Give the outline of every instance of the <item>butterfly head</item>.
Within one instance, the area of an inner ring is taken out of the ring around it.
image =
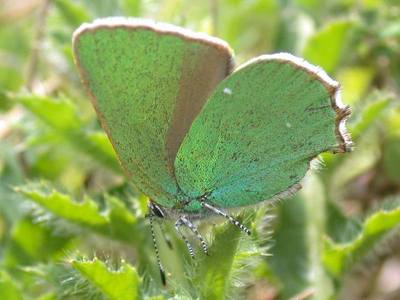
[[[152,200],[150,200],[148,205],[149,211],[149,215],[160,218],[166,218],[167,216],[167,214],[165,210],[159,205]]]

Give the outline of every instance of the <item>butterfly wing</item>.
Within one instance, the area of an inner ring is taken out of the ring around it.
[[[187,31],[174,26],[136,19],[116,18],[109,18],[82,25],[74,34],[73,42],[75,59],[82,79],[86,86],[101,123],[108,135],[123,166],[141,191],[162,205],[171,206],[178,193],[173,164],[178,149],[190,125],[217,84],[229,73],[232,66],[231,50],[223,41]]]
[[[272,55],[265,55],[251,61],[221,82],[199,115],[194,121],[178,152],[175,162],[177,180],[183,191],[192,197],[197,197],[210,192],[209,200],[216,205],[224,207],[234,207],[248,205],[276,197],[299,188],[299,182],[305,175],[313,158],[325,151],[342,152],[348,150],[350,142],[346,134],[343,120],[350,110],[339,103],[339,85],[321,70],[292,55],[283,53]]]

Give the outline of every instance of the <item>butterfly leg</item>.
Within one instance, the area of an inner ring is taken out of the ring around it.
[[[208,251],[208,247],[207,244],[202,236],[199,232],[196,226],[185,216],[182,216],[178,219],[180,220],[196,235],[202,247],[203,252],[207,255],[209,255]]]
[[[183,221],[180,219],[183,217],[181,217],[176,221],[175,226],[176,231],[179,233],[179,234],[185,243],[191,257],[194,259],[195,257],[194,251],[190,243],[186,237],[182,232],[181,230],[181,226],[184,225]]]
[[[224,218],[228,219],[229,222],[236,226],[241,230],[247,234],[250,235],[251,233],[251,231],[245,226],[231,216],[226,213],[218,208],[211,205],[202,200],[200,202],[203,208],[207,209],[219,215],[224,217]]]

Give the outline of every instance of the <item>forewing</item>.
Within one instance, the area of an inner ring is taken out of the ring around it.
[[[140,190],[161,204],[168,206],[177,198],[178,191],[173,164],[178,149],[190,125],[215,87],[230,71],[232,62],[231,51],[223,41],[188,31],[169,25],[135,19],[117,18],[109,18],[82,25],[73,35],[74,55],[82,79],[88,90],[102,126],[106,131],[122,164]]]
[[[350,110],[339,102],[339,85],[321,70],[292,55],[282,53],[262,56],[251,61],[221,82],[194,122],[183,142],[175,160],[176,175],[179,185],[186,194],[193,198],[208,193],[210,202],[223,207],[233,207],[247,205],[270,199],[295,190],[299,187],[299,181],[305,176],[312,158],[325,151],[341,152],[349,150],[350,141],[345,132],[344,121]]]

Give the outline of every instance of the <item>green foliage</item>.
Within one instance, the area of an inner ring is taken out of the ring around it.
[[[112,271],[102,262],[98,260],[88,261],[81,261],[73,260],[71,263],[74,268],[81,273],[83,277],[89,280],[95,287],[99,289],[111,300],[134,300],[139,298],[139,290],[140,280],[139,276],[134,268],[128,264],[122,261],[121,267],[117,271]]]
[[[323,261],[328,271],[330,271],[335,277],[340,277],[346,269],[350,268],[365,256],[370,251],[375,247],[384,236],[397,227],[400,223],[400,208],[397,208],[390,211],[379,211],[368,217],[364,223],[361,231],[356,239],[345,244],[337,244],[327,238],[324,246]]]
[[[2,299],[17,300],[21,300],[23,299],[22,295],[20,291],[9,275],[3,271],[1,271],[0,274],[0,298]]]
[[[311,295],[316,299],[397,299],[400,283],[385,275],[392,270],[398,273],[400,203],[400,75],[399,2],[394,0],[364,1],[268,0],[239,1],[234,0],[194,1],[183,0],[149,1],[134,0],[98,1],[83,0],[20,1],[5,0],[0,9],[0,167],[0,299],[155,299],[259,299],[259,295],[272,299],[293,299]],[[252,237],[245,236],[234,227],[216,218],[199,222],[199,229],[209,242],[210,256],[204,256],[194,237],[187,233],[196,253],[196,260],[191,259],[184,244],[174,232],[173,223],[166,221],[163,230],[156,224],[156,235],[162,261],[167,272],[167,286],[163,287],[159,276],[146,214],[147,198],[139,193],[128,178],[124,177],[111,144],[100,127],[72,60],[71,37],[73,30],[83,22],[110,15],[148,17],[216,35],[228,41],[236,53],[237,65],[256,55],[281,51],[293,53],[319,65],[341,83],[343,102],[351,105],[353,113],[347,125],[354,141],[354,152],[344,155],[323,154],[303,184],[305,188],[293,196],[269,206],[247,209],[241,216],[252,230]],[[359,298],[350,293],[358,287],[366,287]],[[359,269],[367,270],[368,276],[360,274]]]
[[[205,259],[200,262],[200,267],[195,280],[199,283],[199,287],[201,299],[223,299],[232,284],[232,280],[230,279],[233,263],[237,249],[241,233],[230,225],[229,227],[221,227],[216,229],[214,233],[215,234],[213,246],[211,254],[209,258]],[[220,251],[221,249],[225,249],[225,251]],[[212,289],[208,288],[213,285]]]
[[[280,280],[280,284],[283,288],[283,296],[289,296],[308,287],[310,283],[306,276],[303,275],[307,273],[308,249],[308,245],[306,237],[307,221],[305,204],[302,198],[297,196],[292,199],[292,201],[285,202],[277,208],[275,213],[277,217],[274,233],[276,235],[274,248],[273,246],[271,250],[270,265],[276,277]],[[288,247],[287,244],[296,244],[296,247]],[[285,285],[283,281],[287,280],[290,284]]]
[[[88,133],[84,131],[85,126],[77,113],[77,109],[71,102],[64,98],[58,99],[47,97],[43,97],[30,95],[18,96],[16,100],[24,105],[24,107],[32,113],[39,119],[49,126],[54,131],[57,136],[63,136],[64,139],[69,142],[79,151],[91,156],[105,166],[119,173],[120,168],[116,162],[115,155],[110,143],[105,135],[100,136],[92,133]]]
[[[360,119],[352,126],[350,130],[352,138],[356,140],[361,136],[363,132],[367,130],[379,117],[383,115],[384,110],[390,105],[390,99],[386,97],[382,97],[370,103],[366,104],[360,116]]]
[[[143,242],[144,237],[141,226],[138,222],[138,218],[129,211],[124,202],[113,196],[105,196],[105,202],[106,206],[104,211],[100,211],[98,203],[86,196],[83,200],[79,202],[75,200],[69,195],[61,193],[55,190],[47,191],[44,185],[22,186],[14,189],[22,194],[27,198],[41,206],[45,210],[58,218],[65,220],[69,222],[94,231],[100,234],[108,236],[113,239],[139,244]]]
[[[345,40],[349,31],[351,28],[352,23],[348,21],[336,21],[329,24],[309,38],[304,50],[303,53],[304,58],[315,64],[320,66],[328,72],[333,72],[338,64],[343,53],[344,47],[346,45]],[[329,44],[329,48],[325,46]]]
[[[36,262],[42,262],[47,261],[60,255],[63,250],[68,249],[68,236],[58,236],[48,227],[42,225],[44,224],[37,224],[30,218],[24,218],[14,224],[11,234],[11,239],[4,253],[4,261],[5,265],[12,269],[14,268],[18,268],[22,265],[30,265]],[[25,238],[29,235],[30,239]]]

